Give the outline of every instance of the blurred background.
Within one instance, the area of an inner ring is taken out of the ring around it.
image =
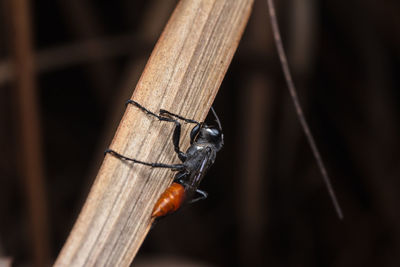
[[[283,40],[300,99],[344,212],[344,222],[338,219],[308,144],[301,129],[281,71],[270,28],[266,0],[256,0],[251,18],[214,104],[223,124],[226,139],[224,147],[200,188],[209,192],[209,199],[195,204],[159,222],[149,234],[132,266],[400,266],[400,172],[399,143],[400,97],[398,72],[400,55],[400,1],[347,0],[286,0],[276,1]],[[129,99],[154,45],[176,4],[176,0],[106,1],[61,0],[49,1],[0,0],[0,192],[0,259],[12,258],[15,266],[46,266],[54,261],[67,237],[82,206],[125,108],[124,101]]]

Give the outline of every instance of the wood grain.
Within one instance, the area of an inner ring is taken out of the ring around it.
[[[139,103],[156,113],[162,108],[189,118],[204,121],[237,47],[251,11],[253,0],[205,0],[199,1],[185,0],[180,1],[158,41],[132,96]],[[128,266],[134,258],[152,223],[150,216],[154,205],[158,198],[171,182],[174,174],[171,170],[150,168],[145,166],[123,162],[109,155],[106,156],[84,206],[71,233],[54,266]],[[178,163],[179,161],[173,150],[171,138],[173,127],[170,123],[158,121],[132,106],[128,106],[110,147],[126,156],[150,162]],[[184,151],[189,145],[188,134],[191,125],[184,125],[182,135],[181,146]]]

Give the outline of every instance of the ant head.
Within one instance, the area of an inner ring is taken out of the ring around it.
[[[191,146],[194,142],[201,143],[210,143],[214,145],[216,147],[217,151],[221,149],[224,143],[224,137],[222,131],[222,127],[219,119],[214,109],[211,106],[211,109],[216,120],[218,127],[214,126],[209,126],[203,123],[200,123],[195,126],[192,130],[190,134],[191,140]]]
[[[198,134],[197,139],[196,141],[200,143],[205,142],[213,144],[218,149],[216,150],[220,150],[224,142],[223,138],[223,134],[221,130],[218,127],[203,125],[200,130]]]

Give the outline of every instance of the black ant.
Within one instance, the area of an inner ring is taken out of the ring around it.
[[[187,119],[183,117],[165,110],[161,109],[158,115],[152,112],[133,100],[128,100],[126,104],[132,104],[147,114],[155,117],[161,121],[174,122],[175,126],[172,139],[174,149],[182,163],[177,164],[150,163],[126,157],[110,149],[106,149],[105,153],[109,153],[114,156],[120,159],[157,168],[168,168],[177,171],[173,182],[160,197],[153,210],[152,217],[157,218],[170,214],[180,208],[184,202],[192,203],[207,198],[207,192],[197,189],[205,174],[214,162],[218,151],[222,148],[224,142],[221,123],[214,109],[211,108],[217,123],[217,127],[207,125],[191,119]],[[195,124],[190,134],[190,146],[185,153],[180,150],[179,144],[181,133],[181,124],[177,119],[181,120],[185,122]],[[192,197],[196,192],[200,196]]]

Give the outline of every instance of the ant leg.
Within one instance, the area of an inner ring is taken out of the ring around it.
[[[194,189],[192,185],[189,184],[184,180],[188,174],[188,173],[184,171],[181,171],[177,173],[175,177],[174,182],[178,183],[184,186],[185,190],[192,189]],[[188,204],[191,204],[196,202],[200,200],[206,199],[208,197],[208,193],[202,190],[196,188],[195,191],[196,193],[200,195],[200,196],[197,197],[192,199],[193,200],[188,201]]]
[[[187,156],[184,152],[180,151],[179,143],[181,134],[181,125],[178,121],[174,121],[175,123],[175,127],[172,138],[173,143],[175,152],[178,154],[178,158],[183,162],[186,161],[187,157]]]
[[[167,114],[167,115],[175,117],[188,123],[201,124],[198,121],[190,119],[185,118],[179,115],[175,114],[163,109],[160,109],[160,115],[164,115]]]
[[[199,122],[191,119],[187,119],[181,116],[170,112],[162,109],[160,111],[160,115],[164,115],[167,114],[167,115],[175,117],[188,123],[191,123],[196,124],[192,130],[191,129],[190,138],[190,144],[193,144],[196,137],[200,130],[202,123]]]
[[[159,116],[166,114],[175,117],[184,121],[188,123],[201,124],[195,120],[187,119],[181,116],[170,112],[163,109],[160,109],[160,114],[161,115],[158,115],[152,112],[141,105],[137,102],[131,99],[129,99],[128,101],[127,99],[126,105],[131,104],[137,107],[142,110],[142,111],[159,119],[159,120],[168,121],[176,121],[167,117],[161,116]]]
[[[183,180],[188,174],[187,172],[183,170],[184,171],[180,171],[177,173],[176,174],[174,178],[174,182],[176,182],[183,185],[186,184],[183,181]]]
[[[188,202],[190,204],[194,203],[201,200],[206,199],[208,197],[208,193],[199,189],[196,189],[196,194],[197,192],[200,196],[196,198],[195,198]]]
[[[184,168],[183,164],[171,164],[155,163],[151,163],[145,162],[130,158],[124,156],[113,150],[109,149],[108,149],[103,153],[105,154],[109,153],[110,154],[121,160],[132,161],[132,162],[148,166],[156,168],[167,168],[175,170],[180,170],[184,169]]]
[[[137,107],[145,113],[149,115],[151,115],[162,121],[176,122],[175,121],[175,120],[165,117],[160,116],[150,111],[135,101],[130,99],[128,101],[127,99],[126,105],[131,104]]]
[[[201,128],[201,124],[198,124],[194,126],[190,133],[190,143],[191,145],[195,142],[194,141],[196,138]]]
[[[173,141],[174,149],[178,156],[181,161],[185,161],[186,159],[186,154],[181,151],[180,152],[179,143],[181,131],[181,125],[178,121],[171,118],[166,117],[158,115],[150,111],[135,101],[130,99],[125,103],[127,104],[131,104],[137,107],[144,112],[155,117],[161,121],[166,121],[175,123],[175,127],[173,135]]]

